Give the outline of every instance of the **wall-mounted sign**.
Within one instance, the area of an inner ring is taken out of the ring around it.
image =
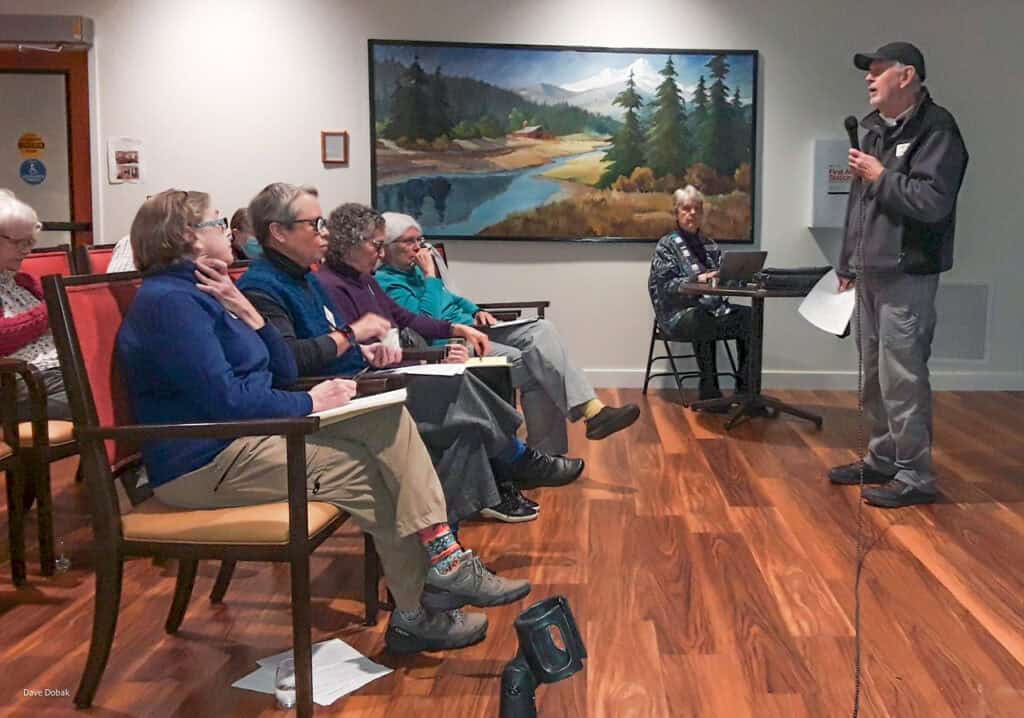
[[[26,183],[30,185],[37,185],[42,184],[45,180],[47,175],[47,171],[43,162],[37,159],[28,159],[21,163],[19,170],[19,177]]]
[[[814,141],[813,156],[813,193],[811,227],[839,228],[843,226],[852,175],[848,167],[847,159],[849,144],[847,140],[833,139],[819,139]]]
[[[45,149],[45,142],[43,138],[40,134],[32,132],[26,132],[19,137],[17,145],[19,153],[23,157],[34,158],[42,156]]]
[[[143,149],[141,140],[127,137],[110,137],[108,141],[108,180],[110,184],[121,183],[141,183],[143,179]]]

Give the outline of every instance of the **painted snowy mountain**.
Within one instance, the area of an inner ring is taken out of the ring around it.
[[[639,58],[630,64],[619,68],[606,67],[591,76],[563,86],[544,83],[517,89],[518,94],[531,101],[543,104],[555,104],[563,102],[622,121],[624,109],[613,103],[614,97],[624,90],[631,71],[638,91],[646,104],[652,99],[658,86],[664,79],[646,58]],[[693,88],[681,88],[687,97]]]

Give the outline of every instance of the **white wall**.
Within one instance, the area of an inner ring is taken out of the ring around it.
[[[277,180],[318,184],[327,209],[342,201],[369,201],[367,38],[380,38],[666,48],[749,48],[761,51],[757,233],[772,265],[818,264],[832,256],[837,238],[809,234],[812,138],[842,135],[842,117],[867,112],[862,75],[851,67],[851,55],[894,39],[910,39],[924,49],[933,97],[957,115],[972,157],[961,198],[955,270],[945,276],[952,282],[991,282],[992,320],[988,358],[981,362],[933,362],[937,387],[1024,388],[1024,289],[1019,281],[1023,145],[1018,138],[1024,104],[1016,83],[1022,64],[1016,48],[1024,21],[1024,4],[1016,0],[902,0],[864,0],[856,4],[810,0],[640,0],[619,3],[537,0],[382,0],[265,2],[229,0],[212,2],[3,0],[1,12],[84,14],[96,21],[94,60],[94,174],[105,174],[105,137],[119,135],[139,136],[147,143],[148,179],[144,186],[97,184],[97,241],[113,241],[126,232],[134,212],[146,194],[171,186],[206,189],[226,213],[243,203],[266,182]],[[602,385],[639,385],[652,316],[644,288],[651,245],[499,244],[471,241],[451,246],[462,289],[476,300],[546,297],[574,357]],[[765,353],[766,384],[778,386],[853,386],[854,346],[817,333],[795,315],[795,301],[783,300],[769,304]],[[319,161],[319,130],[348,129],[352,136],[350,169],[324,169]]]

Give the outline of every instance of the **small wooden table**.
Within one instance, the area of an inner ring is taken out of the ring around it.
[[[812,422],[820,429],[823,422],[822,417],[790,405],[776,398],[762,394],[762,364],[764,317],[764,301],[769,298],[806,296],[807,291],[795,290],[768,290],[752,284],[742,288],[728,287],[714,287],[706,283],[686,283],[681,285],[679,291],[683,294],[751,298],[751,331],[748,364],[747,392],[735,396],[692,402],[690,408],[699,410],[726,407],[738,402],[738,406],[732,412],[726,424],[727,431],[737,424],[743,417],[766,416],[774,418],[781,412],[793,415]]]

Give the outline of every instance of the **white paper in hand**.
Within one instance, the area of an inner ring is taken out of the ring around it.
[[[853,313],[856,293],[852,288],[843,292],[838,291],[838,277],[834,269],[822,277],[805,298],[799,308],[799,313],[814,326],[838,337],[845,333]]]

